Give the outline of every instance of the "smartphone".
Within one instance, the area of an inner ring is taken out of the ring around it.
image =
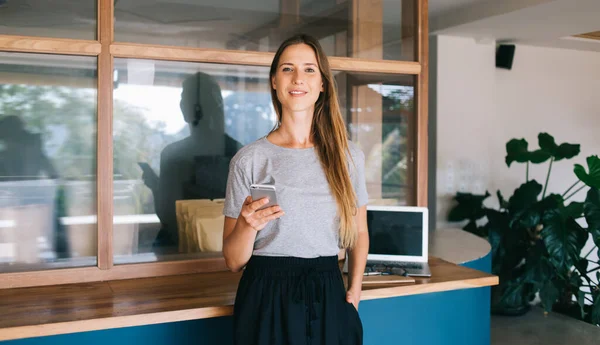
[[[250,188],[251,196],[254,201],[267,197],[269,201],[267,204],[262,206],[257,210],[261,210],[265,208],[277,205],[276,193],[276,189],[274,185],[251,184]]]

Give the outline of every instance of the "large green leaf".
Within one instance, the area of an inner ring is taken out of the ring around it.
[[[528,151],[528,142],[524,139],[512,139],[506,144],[506,148],[507,154],[505,158],[505,161],[508,167],[510,167],[511,163],[516,161],[522,163],[528,162],[537,163],[541,163],[549,159],[552,156],[548,153],[540,149],[532,152]]]
[[[540,292],[540,298],[545,311],[550,313],[554,304],[559,296],[559,291],[551,280],[547,280]]]
[[[486,237],[487,233],[484,227],[481,227],[477,225],[476,221],[472,220],[471,219],[463,229],[464,230],[473,234],[480,237]]]
[[[589,171],[589,174],[587,174],[584,167],[579,164],[575,164],[574,168],[574,172],[578,178],[588,186],[596,188],[600,188],[600,158],[596,155],[590,156],[586,159]]]
[[[543,245],[537,244],[530,250],[530,254],[525,262],[526,268],[524,276],[525,282],[533,284],[534,288],[538,290],[542,289],[545,283],[553,278],[554,274],[554,267],[550,263],[547,257],[543,253],[545,249]]]
[[[495,273],[497,274],[506,275],[511,279],[521,276],[520,270],[525,271],[525,267],[521,265],[528,255],[529,246],[530,248],[527,232],[520,229],[513,229],[509,228],[504,230],[499,250],[502,250],[502,262],[494,266],[501,271]]]
[[[491,195],[486,191],[485,195],[477,195],[469,193],[462,193],[458,192],[454,198],[458,204],[451,209],[448,216],[448,220],[454,222],[462,221],[466,219],[471,220],[476,220],[481,218],[485,215],[485,211],[483,205],[483,201]]]
[[[531,180],[523,184],[515,190],[514,194],[510,197],[509,202],[509,212],[512,214],[516,214],[520,211],[523,211],[537,202],[538,196],[542,191],[543,188],[541,184],[534,180]]]
[[[553,157],[556,162],[563,159],[569,159],[576,156],[580,153],[580,144],[574,144],[564,143],[560,145],[557,145],[553,137],[547,133],[540,133],[538,136],[538,142],[541,150],[547,153]]]
[[[591,234],[594,242],[596,246],[600,247],[600,190],[597,188],[590,188],[587,195],[584,205],[584,213],[588,226],[588,230]]]
[[[500,190],[498,190],[496,194],[498,199],[500,208],[505,209],[507,209],[509,205],[507,201],[504,198]]]
[[[576,270],[570,272],[569,283],[573,291],[575,291],[579,290],[582,284],[581,276],[578,274]]]
[[[506,263],[505,256],[507,253],[506,247],[503,243],[503,238],[505,238],[505,234],[510,230],[508,224],[509,220],[508,213],[492,209],[486,209],[486,216],[488,220],[485,226],[488,239],[492,248],[492,257],[493,271],[497,273],[501,266]],[[513,255],[510,251],[508,255]]]
[[[512,139],[506,144],[506,148],[507,154],[505,158],[505,161],[508,167],[510,167],[511,163],[515,161],[521,163],[528,162],[529,158],[528,144],[525,139]]]
[[[585,305],[586,300],[585,298],[586,292],[579,290],[578,291],[577,296],[577,300],[580,307],[581,313],[581,319],[584,319],[585,315],[584,307]]]
[[[503,259],[502,257],[504,253],[504,251],[499,250],[501,247],[501,241],[502,237],[500,233],[494,229],[489,229],[488,232],[488,240],[491,246],[492,250],[492,261],[494,262],[498,262],[502,260]]]
[[[486,227],[491,231],[492,230],[496,231],[499,235],[503,235],[509,228],[509,223],[510,219],[508,213],[504,211],[500,211],[493,209],[485,209],[485,215],[488,219],[488,223],[486,223]]]
[[[566,211],[567,215],[575,219],[576,219],[582,216],[584,209],[584,203],[580,202],[571,202],[570,204],[566,206]]]
[[[540,201],[532,204],[524,210],[519,212],[513,216],[511,223],[511,227],[514,227],[516,223],[521,227],[529,229],[533,229],[542,223],[542,218],[545,212],[551,209],[560,208],[564,207],[564,199],[559,194],[550,194]],[[577,210],[573,210],[574,213]]]
[[[486,209],[485,214],[488,220],[485,226],[488,239],[492,248],[492,264],[498,264],[497,267],[503,262],[506,251],[502,242],[505,233],[509,230],[508,225],[509,218],[508,217],[508,213],[492,209]]]
[[[529,162],[537,164],[542,163],[546,161],[550,158],[550,155],[546,152],[540,149],[538,149],[538,150],[530,152],[529,155]]]
[[[580,274],[586,274],[589,262],[588,260],[584,258],[580,258],[579,260],[574,263],[575,268],[579,271]]]
[[[517,214],[511,219],[510,226],[512,229],[519,228],[530,229],[534,228],[539,224],[541,224],[542,214],[533,208],[531,208]]]
[[[580,225],[574,218],[570,217],[566,221],[567,227],[571,232],[575,234],[577,243],[577,248],[579,248],[579,252],[574,261],[580,260],[581,256],[581,251],[587,242],[589,237],[587,230]]]
[[[566,216],[560,209],[552,209],[544,214],[544,227],[541,234],[547,249],[551,262],[558,271],[568,271],[573,264],[579,260],[579,256],[587,238],[587,232],[575,221],[571,218]]]

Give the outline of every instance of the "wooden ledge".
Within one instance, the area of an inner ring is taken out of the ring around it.
[[[0,290],[0,340],[8,340],[106,329],[154,324],[231,315],[233,311],[232,307],[241,273],[217,272],[174,276],[51,286]],[[415,283],[384,287],[370,286],[364,288],[361,300],[365,300],[489,286],[498,284],[498,277],[460,266],[432,257],[430,263],[432,274],[431,279],[417,278]]]

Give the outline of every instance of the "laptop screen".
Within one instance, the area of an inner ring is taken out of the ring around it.
[[[423,256],[423,213],[419,211],[370,210],[367,210],[367,222],[369,233],[370,245],[369,254],[386,255],[419,256]]]

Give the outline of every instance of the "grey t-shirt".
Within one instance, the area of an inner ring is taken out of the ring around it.
[[[339,220],[336,201],[331,192],[315,148],[297,149],[286,148],[275,145],[264,137],[240,149],[231,161],[226,191],[226,196],[223,214],[228,217],[238,218],[245,198],[250,194],[250,184],[275,184],[278,204],[285,213],[282,217],[267,224],[265,228],[258,232],[254,245],[253,255],[272,256],[289,256],[307,258],[338,255],[339,249]],[[357,197],[358,207],[365,205],[368,200],[364,171],[364,153],[350,141],[349,148],[353,159],[348,161],[351,180]]]

